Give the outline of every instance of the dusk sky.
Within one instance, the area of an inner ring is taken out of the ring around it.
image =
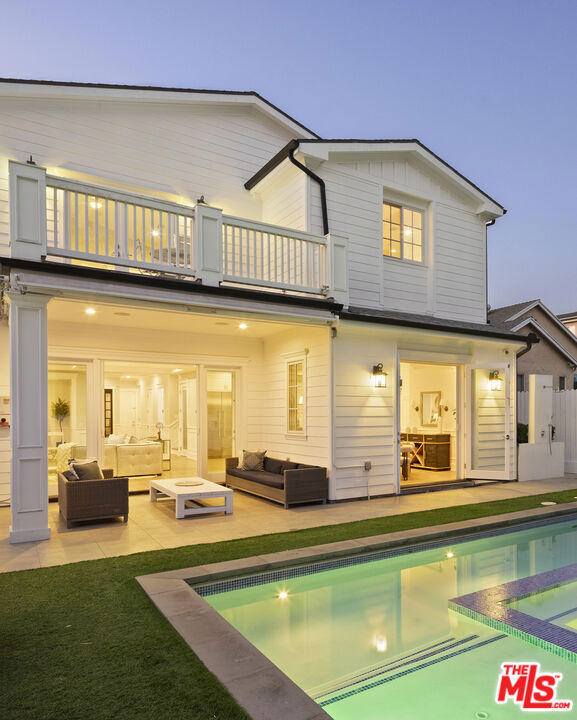
[[[577,25],[577,3],[566,0],[507,0],[473,3],[466,0],[426,0],[331,2],[178,1],[146,2],[100,0],[96,5],[60,0],[48,3],[22,0],[3,4],[0,25],[0,75],[4,77],[243,90],[255,90],[323,137],[388,138],[417,138],[506,207],[509,213],[489,229],[489,300],[493,307],[539,297],[555,312],[576,311],[577,163],[575,140],[577,109],[575,29]]]

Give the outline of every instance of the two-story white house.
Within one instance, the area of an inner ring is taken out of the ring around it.
[[[331,501],[395,494],[418,486],[483,479],[516,479],[514,361],[526,338],[487,325],[486,228],[505,212],[503,207],[417,140],[331,140],[322,138],[255,93],[5,80],[0,81],[0,262],[2,285],[0,334],[0,412],[12,426],[0,439],[0,496],[11,499],[12,542],[49,538],[47,505],[57,471],[70,455],[95,457],[120,472],[120,444],[134,445],[131,470],[136,477],[173,468],[222,482],[225,458],[260,448],[274,456],[327,467]],[[139,457],[139,442],[159,433],[163,440],[161,469],[151,457]]]

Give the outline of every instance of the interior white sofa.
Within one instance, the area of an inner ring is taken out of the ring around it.
[[[163,470],[163,447],[161,442],[143,440],[137,441],[131,437],[127,443],[124,437],[111,435],[106,441],[103,448],[103,467],[112,468],[116,477],[129,477],[149,475],[161,475]]]

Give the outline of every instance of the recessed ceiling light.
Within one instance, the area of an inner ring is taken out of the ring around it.
[[[102,203],[94,201],[91,201],[90,203],[90,207],[92,207],[94,209],[98,209],[102,208]]]
[[[159,231],[155,229],[151,233],[153,237],[158,237],[159,235]]]
[[[94,308],[86,308],[85,311],[86,314],[93,315],[97,312],[96,311]]]
[[[242,321],[239,325],[239,329],[243,329],[241,330],[247,329],[247,324],[243,322]]]
[[[124,374],[123,379],[131,379],[131,376],[129,375],[125,375]]]
[[[284,590],[283,590],[278,593],[278,598],[280,599],[284,599],[288,598],[288,592]]]
[[[179,373],[182,372],[182,369],[180,368],[176,368],[171,372],[175,373]]]
[[[454,556],[454,552],[450,551],[446,553],[446,557],[449,558],[453,558]]]
[[[131,315],[131,313],[120,311],[116,312],[114,312],[114,315],[119,316],[127,317]]]

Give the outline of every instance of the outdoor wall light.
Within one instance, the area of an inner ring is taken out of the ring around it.
[[[373,366],[372,375],[372,381],[373,387],[379,387],[383,388],[387,386],[387,373],[383,369],[383,363],[379,363]]]
[[[500,391],[502,388],[502,381],[497,370],[495,370],[490,372],[489,377],[489,389],[492,391]]]

